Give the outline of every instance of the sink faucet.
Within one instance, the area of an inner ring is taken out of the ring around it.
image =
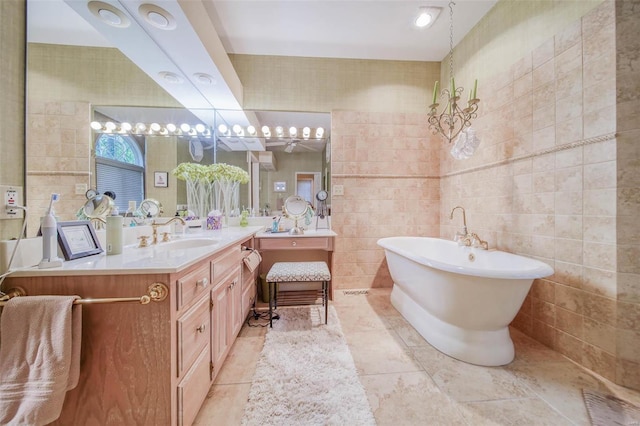
[[[453,215],[456,209],[461,209],[462,213],[463,221],[463,227],[462,232],[457,231],[454,239],[458,242],[462,239],[467,237],[468,233],[466,221],[466,215],[465,210],[462,206],[457,206],[452,209],[450,216],[450,219],[453,219]]]
[[[157,244],[157,228],[159,227],[168,225],[175,221],[179,221],[182,225],[186,225],[186,222],[181,217],[177,216],[173,217],[168,221],[163,223],[157,223],[154,218],[151,224],[152,230],[152,240],[151,244]]]

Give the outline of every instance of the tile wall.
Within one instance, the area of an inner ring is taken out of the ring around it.
[[[616,62],[617,84],[617,222],[617,333],[616,337],[617,363],[617,380],[623,385],[640,388],[640,262],[640,225],[637,214],[640,210],[640,96],[640,40],[638,36],[640,29],[640,1],[615,2],[616,14],[616,36],[617,58]]]
[[[91,105],[85,102],[62,102],[56,101],[46,102],[34,100],[28,103],[26,137],[28,142],[27,181],[27,197],[29,201],[29,211],[27,229],[28,236],[35,236],[39,228],[40,219],[46,212],[51,194],[56,193],[60,194],[60,200],[55,206],[55,215],[64,220],[74,220],[76,211],[86,202],[85,194],[75,194],[75,184],[82,184],[90,188],[90,174],[91,130],[89,124],[91,120]]]
[[[619,303],[618,273],[631,247],[621,247],[620,243],[639,234],[621,229],[622,216],[618,216],[621,176],[627,176],[619,162],[637,164],[637,149],[616,136],[616,62],[616,16],[614,2],[604,2],[508,68],[483,82],[481,113],[475,124],[482,142],[478,155],[466,161],[455,161],[443,149],[441,165],[441,236],[449,237],[459,225],[449,220],[450,209],[458,204],[466,207],[469,228],[488,241],[492,247],[542,259],[555,268],[555,274],[547,279],[536,281],[514,323],[522,331],[607,378],[639,388],[637,356],[639,336],[633,329],[638,322],[637,285],[629,285],[630,304]],[[637,277],[637,259],[630,271],[630,282]],[[637,185],[637,175],[629,179]]]
[[[24,98],[25,82],[24,74],[25,68],[25,54],[24,45],[26,37],[25,13],[26,5],[25,0],[0,1],[0,49],[3,59],[0,63],[0,93],[2,97],[0,104],[0,185],[24,186],[24,129],[25,117],[24,110],[25,102]],[[0,220],[0,240],[18,238],[22,225],[21,219]]]
[[[334,190],[332,197],[332,227],[337,233],[333,279],[334,288],[366,288],[388,286],[392,285],[384,259],[384,253],[376,243],[379,238],[398,235],[437,236],[439,232],[439,145],[435,143],[426,123],[424,114],[396,113],[350,112],[333,111],[332,116],[331,143],[332,186]],[[344,196],[335,195],[336,184],[344,186]]]

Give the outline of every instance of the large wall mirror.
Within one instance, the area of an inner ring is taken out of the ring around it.
[[[54,112],[59,126],[65,109],[73,109],[69,122],[63,124],[62,139],[73,131],[78,146],[88,139],[87,149],[75,148],[72,168],[77,169],[69,175],[75,187],[62,203],[73,202],[73,206],[60,209],[57,213],[66,220],[78,208],[84,197],[79,190],[84,185],[102,190],[112,189],[108,174],[95,173],[101,164],[109,161],[96,160],[96,143],[103,131],[89,127],[91,122],[112,123],[116,129],[123,123],[167,126],[186,124],[194,127],[200,123],[209,133],[188,133],[177,135],[156,133],[110,132],[126,135],[129,142],[138,148],[144,170],[142,194],[137,197],[157,199],[163,204],[165,216],[172,216],[179,205],[187,204],[185,184],[172,178],[170,172],[178,164],[184,162],[199,162],[205,164],[223,162],[244,168],[252,176],[252,183],[243,187],[240,196],[240,206],[253,209],[253,214],[270,215],[281,209],[283,201],[290,195],[299,194],[315,206],[317,190],[329,188],[330,176],[330,114],[294,112],[243,111],[208,108],[187,109],[143,71],[141,64],[135,63],[100,35],[86,37],[87,23],[62,0],[27,0],[28,56],[27,75],[27,161],[32,163],[27,176],[27,195],[33,200],[42,173],[33,167],[38,148],[38,134],[47,132],[41,126],[52,122]],[[169,172],[167,185],[158,185],[156,173]],[[122,211],[132,195],[118,196]],[[62,11],[68,14],[66,18],[52,18]],[[247,132],[251,125],[256,129],[255,135]],[[319,136],[314,132],[321,127],[325,132]],[[241,126],[243,134],[238,133],[233,126]],[[264,125],[270,129],[269,135],[263,132]],[[66,163],[56,167],[64,170]]]

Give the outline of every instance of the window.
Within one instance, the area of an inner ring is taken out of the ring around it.
[[[96,183],[98,192],[113,191],[116,195],[115,204],[121,213],[127,212],[129,201],[135,201],[138,206],[144,198],[144,161],[142,153],[136,141],[130,135],[112,134],[103,134],[98,135],[95,148],[96,156]]]

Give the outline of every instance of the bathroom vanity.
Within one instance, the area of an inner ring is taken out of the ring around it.
[[[267,274],[274,262],[289,261],[317,261],[319,260],[327,262],[330,272],[332,272],[333,260],[334,240],[337,235],[334,231],[327,229],[314,230],[305,230],[303,234],[291,235],[286,232],[273,233],[265,231],[255,234],[255,248],[260,251],[262,258],[260,269],[261,274]],[[333,287],[330,283],[329,293],[329,297],[333,299]]]
[[[194,420],[236,337],[256,298],[257,267],[252,273],[241,260],[251,252],[244,247],[253,247],[254,235],[262,227],[250,227],[208,232],[190,245],[188,238],[145,248],[127,247],[121,255],[109,256],[102,254],[65,262],[63,267],[46,270],[35,269],[17,272],[6,279],[4,288],[22,287],[28,295],[51,294],[76,294],[83,299],[137,297],[147,294],[150,286],[161,282],[169,291],[164,300],[143,305],[139,303],[111,303],[83,305],[81,374],[78,386],[67,393],[62,413],[55,425],[190,425]]]

